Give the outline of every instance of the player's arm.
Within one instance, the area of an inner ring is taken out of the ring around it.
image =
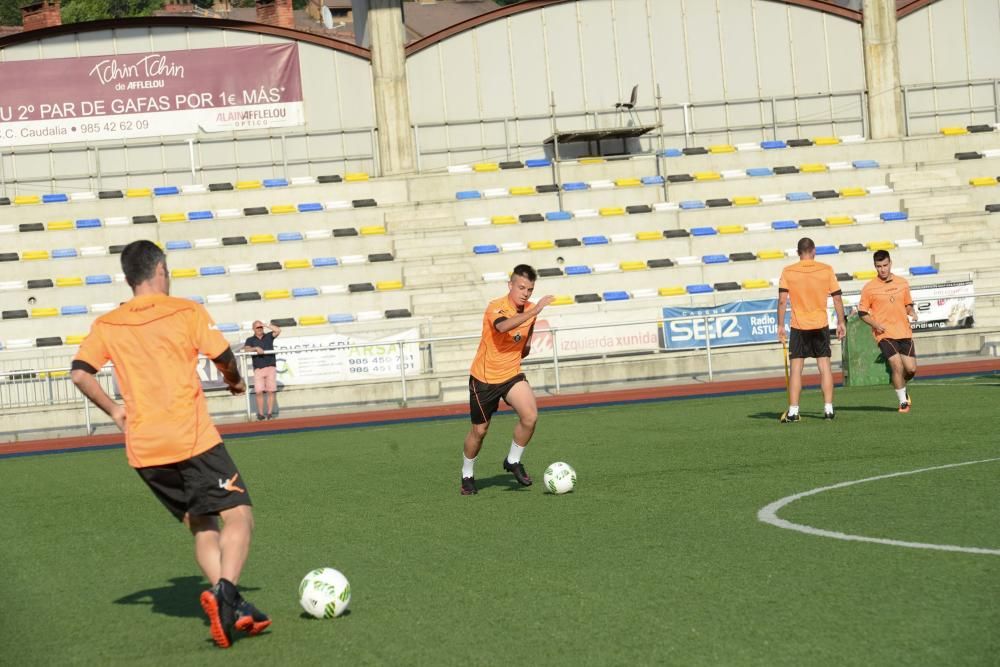
[[[837,339],[842,339],[846,336],[845,315],[842,293],[838,290],[831,295],[833,300],[835,310],[838,320],[836,331]]]
[[[268,327],[274,338],[276,338],[280,335],[282,331],[280,327],[272,321],[268,326]]]
[[[914,307],[914,303],[910,303],[905,306],[907,316],[909,317],[912,322],[917,322],[919,319],[918,314]]]
[[[531,344],[534,328],[534,324],[533,322],[529,329],[528,333],[526,337],[526,342],[522,350],[521,355],[521,359],[526,358],[530,354]]]
[[[787,289],[779,288],[777,312],[777,335],[780,342],[784,343],[786,339],[785,326],[785,316],[788,303],[788,293]]]
[[[235,355],[228,348],[221,354],[212,360],[216,367],[221,373],[226,384],[232,394],[237,395],[244,393],[246,389],[245,384],[239,372]]]
[[[516,328],[525,322],[537,316],[545,307],[554,300],[554,296],[548,295],[541,298],[533,307],[515,315],[510,317],[500,317],[493,321],[493,325],[495,330],[500,333],[506,333]]]
[[[859,310],[858,312],[860,319],[871,327],[876,334],[880,334],[884,333],[884,328],[879,323],[875,321],[871,314],[871,313]]]
[[[86,362],[79,360],[73,360],[71,368],[71,378],[75,386],[92,402],[112,419],[121,431],[125,432],[126,420],[126,412],[124,407],[112,399],[104,390],[95,377],[98,370]]]

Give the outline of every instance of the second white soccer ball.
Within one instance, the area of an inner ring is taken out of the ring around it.
[[[339,571],[333,568],[325,567],[310,571],[302,580],[299,587],[300,603],[304,610],[313,617],[321,619],[340,616],[348,607],[351,596],[350,584],[345,576]]]
[[[573,491],[576,485],[577,479],[576,472],[571,466],[564,462],[555,462],[546,469],[543,476],[543,482],[546,489],[553,494],[560,495]]]

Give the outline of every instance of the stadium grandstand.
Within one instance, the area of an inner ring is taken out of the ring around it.
[[[557,296],[538,325],[525,372],[539,396],[768,377],[781,381],[782,357],[774,317],[778,277],[802,235],[814,238],[820,259],[833,265],[850,306],[873,273],[872,251],[891,249],[896,273],[907,276],[924,315],[917,335],[922,365],[974,360],[995,363],[1000,345],[1000,205],[1000,69],[997,4],[960,0],[528,0],[502,7],[489,2],[312,1],[300,11],[288,0],[257,0],[255,9],[203,9],[171,2],[155,17],[61,24],[58,0],[44,0],[24,8],[23,29],[0,32],[0,404],[3,441],[112,432],[114,424],[84,402],[69,380],[69,364],[94,319],[131,297],[117,258],[125,243],[152,239],[167,252],[172,294],[204,304],[238,353],[257,318],[280,325],[278,402],[281,419],[404,406],[463,405],[485,303],[504,293],[511,268],[524,262],[539,270],[537,293]],[[252,396],[231,397],[206,359],[203,376],[213,414],[223,423],[253,421]]]

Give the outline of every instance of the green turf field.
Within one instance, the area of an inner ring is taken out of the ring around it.
[[[805,392],[802,423],[779,426],[783,392],[544,412],[524,462],[539,481],[545,464],[564,459],[578,470],[577,491],[560,498],[543,493],[540,483],[522,490],[500,469],[513,423],[510,415],[496,418],[478,464],[479,496],[458,494],[463,419],[234,439],[228,443],[253,496],[258,524],[252,555],[241,582],[245,595],[275,619],[271,631],[222,651],[211,644],[197,599],[202,587],[187,534],[157,503],[117,450],[0,459],[0,664],[343,665],[561,664],[586,665],[994,665],[1000,663],[1000,555],[914,549],[832,539],[785,530],[757,521],[760,508],[785,496],[840,482],[940,465],[999,457],[995,429],[1000,377],[914,382],[912,414],[898,415],[889,388],[838,388],[836,422],[823,422],[818,391]],[[779,511],[782,519],[849,534],[1000,550],[1000,460],[855,485],[804,498]],[[297,603],[301,575],[318,566],[336,566],[350,578],[353,595],[349,615],[329,621],[307,619]]]

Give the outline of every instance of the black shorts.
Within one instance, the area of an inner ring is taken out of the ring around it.
[[[789,342],[789,358],[814,358],[831,357],[830,333],[828,328],[809,330],[802,330],[791,328]]]
[[[889,359],[899,353],[904,356],[915,357],[915,346],[912,338],[900,339],[884,338],[878,342],[878,346],[885,359]]]
[[[513,386],[522,381],[526,381],[525,376],[522,372],[510,379],[500,384],[488,384],[470,376],[469,380],[470,402],[470,416],[473,424],[481,424],[489,422],[494,413],[498,410],[501,397],[506,403],[506,398],[509,391]]]
[[[183,520],[185,514],[196,515],[217,515],[222,511],[236,506],[252,504],[244,483],[225,446],[221,443],[201,454],[181,462],[159,466],[152,466],[135,469],[139,475],[165,507],[179,520]]]

